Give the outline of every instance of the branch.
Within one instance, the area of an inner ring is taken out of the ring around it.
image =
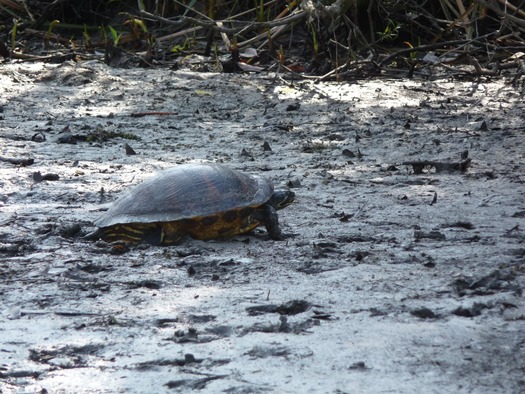
[[[145,11],[141,4],[141,0],[138,0],[140,15],[174,26],[182,26],[189,23],[219,32],[229,34],[235,34],[241,31],[257,30],[263,28],[270,28],[285,25],[299,21],[307,17],[306,11],[300,10],[289,16],[269,22],[244,22],[232,20],[213,21],[213,20],[208,21],[202,20],[187,16],[183,17],[176,21],[155,15]],[[242,24],[243,26],[231,28],[225,27],[223,26],[228,23]],[[222,22],[219,24],[216,22]]]
[[[388,56],[382,60],[379,64],[379,66],[382,66],[399,56],[413,52],[424,52],[444,47],[445,46],[459,46],[469,44],[475,44],[481,46],[486,45],[480,40],[487,38],[492,35],[496,34],[495,31],[494,33],[490,33],[471,40],[463,39],[465,40],[456,40],[448,41],[409,48],[402,49]]]
[[[510,14],[502,10],[496,5],[484,0],[474,0],[479,4],[495,12],[498,16],[503,17],[523,28],[525,28],[525,20]],[[514,7],[514,11],[518,11],[518,14],[522,14],[524,12]],[[512,9],[510,4],[505,5]]]

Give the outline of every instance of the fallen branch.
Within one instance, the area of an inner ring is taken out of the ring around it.
[[[34,55],[17,52],[14,51],[10,53],[10,57],[13,59],[38,62],[57,63],[62,63],[69,60],[74,60],[79,56],[86,57],[85,55],[81,55],[77,53],[73,52],[67,53],[60,53],[42,56],[38,55]]]
[[[330,78],[339,74],[351,68],[356,68],[363,65],[370,65],[377,68],[377,65],[373,61],[367,60],[361,61],[349,61],[342,65],[319,77],[316,76],[315,83],[323,82]]]
[[[525,20],[510,14],[500,9],[494,2],[490,2],[483,0],[475,0],[475,2],[493,11],[499,16],[507,19],[511,22],[521,27],[521,28],[525,28]],[[505,6],[513,11],[518,13],[520,15],[524,15],[523,11],[513,6],[509,3],[505,1]]]
[[[163,116],[174,115],[178,115],[178,113],[176,112],[135,112],[130,114],[131,117],[136,117],[155,116]]]
[[[392,54],[384,58],[379,64],[380,67],[388,63],[392,60],[399,56],[412,53],[413,52],[425,52],[444,47],[448,46],[452,47],[461,46],[472,44],[484,47],[486,46],[486,42],[481,41],[497,33],[494,32],[476,38],[471,40],[455,40],[425,45],[420,46],[416,47],[406,48],[399,50]]]
[[[5,162],[7,162],[16,165],[24,166],[28,166],[34,164],[34,159],[32,158],[9,158],[1,156],[0,157],[0,161]]]

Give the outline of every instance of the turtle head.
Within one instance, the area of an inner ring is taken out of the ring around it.
[[[275,191],[268,202],[272,206],[277,210],[284,208],[294,202],[295,197],[295,193],[291,191],[287,190],[279,190]]]

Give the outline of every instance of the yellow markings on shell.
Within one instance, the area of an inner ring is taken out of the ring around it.
[[[164,244],[166,233],[165,235],[165,231],[164,226],[161,226],[160,239],[160,243],[161,245]]]
[[[145,232],[151,227],[147,225],[135,224],[132,225],[116,225],[109,228],[104,232],[104,237],[106,240],[117,241],[115,240],[130,241],[137,243],[141,241]]]

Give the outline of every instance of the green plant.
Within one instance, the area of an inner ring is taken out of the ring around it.
[[[88,48],[92,48],[91,39],[90,35],[89,35],[87,26],[88,25],[84,24],[84,28],[83,35],[85,39],[85,47]]]
[[[120,40],[122,36],[122,33],[119,34],[111,25],[108,25],[108,29],[110,33],[113,44],[115,47],[118,46]]]
[[[148,34],[148,30],[146,25],[143,20],[132,17],[124,22],[124,25],[130,25],[132,31],[135,38],[139,38],[140,36],[140,32],[141,30],[144,34]]]
[[[264,2],[264,0],[259,0],[259,4],[258,5],[256,0],[256,18],[257,22],[261,22],[265,21]]]
[[[175,45],[170,48],[170,51],[173,53],[179,53],[190,48],[194,45],[194,39],[187,37],[183,45]]]
[[[53,32],[54,27],[59,24],[60,24],[60,21],[58,20],[53,20],[49,25],[48,29],[45,35],[44,36],[44,48],[48,49],[49,45],[49,40]]]
[[[319,49],[319,43],[317,39],[317,28],[312,24],[310,25],[311,31],[312,39],[314,54],[313,58],[316,59],[318,55]]]
[[[278,60],[280,64],[284,65],[285,61],[285,55],[284,50],[282,45],[281,45],[277,53]]]
[[[213,20],[214,18],[215,20],[215,10],[216,4],[215,0],[209,0],[208,9],[208,17]]]
[[[413,51],[409,53],[409,56],[412,61],[413,60],[416,58],[416,51]],[[406,41],[402,42],[410,48],[414,48],[414,46],[408,41]],[[418,41],[417,45],[420,46],[421,46],[421,39],[422,38],[418,37]]]
[[[13,27],[11,31],[11,48],[14,52],[14,50],[16,46],[16,39],[19,22],[18,19],[13,19]]]
[[[398,37],[399,33],[400,28],[401,30],[401,25],[392,20],[388,18],[387,19],[387,24],[383,32],[377,32],[380,38],[380,41],[390,41],[394,40]]]

